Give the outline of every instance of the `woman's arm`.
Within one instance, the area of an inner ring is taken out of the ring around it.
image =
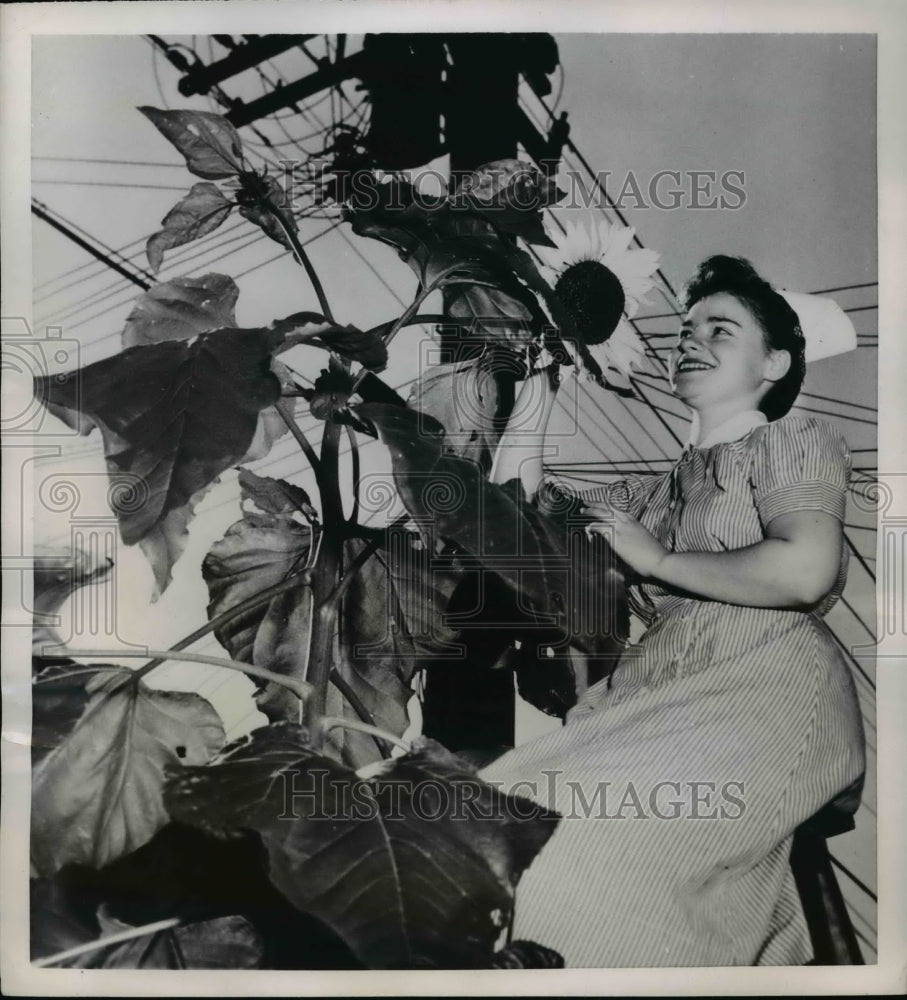
[[[519,478],[528,497],[534,497],[543,479],[543,456],[553,453],[553,449],[545,444],[545,434],[556,396],[559,378],[558,366],[552,366],[536,375],[529,377],[522,382],[507,424],[498,444],[489,478],[492,483],[502,483],[514,478]]]
[[[719,553],[692,552],[684,553],[669,552],[634,518],[605,504],[589,504],[585,511],[600,520],[587,530],[606,535],[619,556],[640,574],[695,595],[728,603],[759,607],[806,607],[818,603],[831,589],[836,579],[840,563],[843,534],[841,522],[833,515],[819,511],[802,511],[780,514],[767,525],[764,540],[748,547]]]

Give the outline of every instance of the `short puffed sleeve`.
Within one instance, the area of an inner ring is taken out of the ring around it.
[[[638,518],[646,502],[657,486],[664,478],[664,474],[640,475],[632,474],[615,481],[587,489],[577,490],[574,486],[556,478],[546,479],[546,488],[575,498],[584,503],[605,502]]]
[[[816,418],[788,416],[768,424],[754,435],[750,481],[757,510],[762,524],[766,525],[779,515],[805,510],[822,511],[844,521],[851,464],[850,451],[841,433],[829,423]]]

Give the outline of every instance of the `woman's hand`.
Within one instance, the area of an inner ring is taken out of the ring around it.
[[[615,552],[636,572],[644,577],[658,576],[658,568],[668,551],[635,517],[604,502],[594,502],[586,505],[583,512],[596,519],[585,528],[587,535],[598,534],[605,535]]]
[[[587,527],[587,533],[605,534],[616,553],[641,576],[656,578],[663,585],[723,603],[757,607],[808,609],[816,606],[831,590],[839,574],[843,535],[842,523],[833,515],[818,511],[799,511],[777,516],[765,528],[766,537],[761,541],[742,548],[716,552],[669,552],[632,516],[603,502],[587,504],[584,511],[597,520]]]

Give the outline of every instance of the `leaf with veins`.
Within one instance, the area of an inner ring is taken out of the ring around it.
[[[166,586],[171,567],[182,548],[183,535],[199,493],[227,469],[243,460],[254,443],[262,411],[280,399],[280,382],[271,369],[271,352],[277,335],[270,331],[228,329],[202,334],[190,343],[169,340],[147,346],[135,347],[81,369],[59,383],[53,375],[35,379],[36,393],[48,410],[83,434],[97,427],[101,430],[109,475],[114,484],[125,475],[130,483],[138,479],[146,488],[139,502],[120,505],[116,511],[123,541],[130,545],[145,541],[152,554],[159,588]]]
[[[211,112],[187,110],[162,110],[147,106],[138,108],[179,151],[185,158],[188,169],[196,175],[206,179],[219,179],[237,176],[243,169],[243,156],[241,139],[235,128],[224,116]]]
[[[95,674],[85,686],[92,699],[71,733],[35,768],[32,785],[32,862],[39,873],[50,875],[69,862],[98,868],[141,846],[169,821],[162,795],[165,776],[172,770],[208,762],[224,743],[224,731],[220,718],[209,703],[197,694],[153,690],[140,681],[133,682],[129,669]]]
[[[137,298],[123,330],[122,341],[124,348],[151,344],[174,340],[188,340],[204,333],[237,326],[234,311],[240,290],[231,277],[216,273],[210,273],[199,277],[181,277],[157,284]]]
[[[196,767],[174,776],[168,784],[165,801],[175,820],[211,831],[254,830],[260,835],[270,861],[270,881],[296,908],[317,917],[340,935],[359,960],[371,968],[470,968],[488,966],[521,874],[551,836],[559,816],[525,799],[518,800],[481,781],[469,765],[430,740],[422,740],[405,756],[387,761],[379,773],[367,780],[308,747],[305,729],[284,723],[261,729],[227,751],[213,767]]]
[[[162,266],[165,251],[199,239],[220,227],[230,214],[233,205],[214,184],[203,182],[193,186],[185,197],[170,210],[161,222],[162,229],[147,240],[146,252],[151,268],[156,275]]]

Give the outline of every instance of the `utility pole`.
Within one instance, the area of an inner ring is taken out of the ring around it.
[[[536,86],[550,90],[546,76],[555,70],[558,62],[556,45],[549,35],[465,34],[448,36],[446,41],[452,64],[448,67],[444,106],[446,147],[449,153],[451,184],[485,163],[517,156],[520,139],[533,135],[537,153],[547,147],[518,104],[520,73],[527,70]],[[476,664],[466,661],[442,661],[426,673],[423,712],[424,732],[451,750],[493,751],[515,743],[515,697],[513,672],[509,669],[490,670],[487,664]],[[512,398],[512,383],[498,386]],[[460,344],[460,352],[469,352],[475,345]],[[541,164],[546,171],[553,166],[550,162]],[[455,355],[448,360],[460,360],[464,354]],[[559,148],[553,159],[561,157]]]

